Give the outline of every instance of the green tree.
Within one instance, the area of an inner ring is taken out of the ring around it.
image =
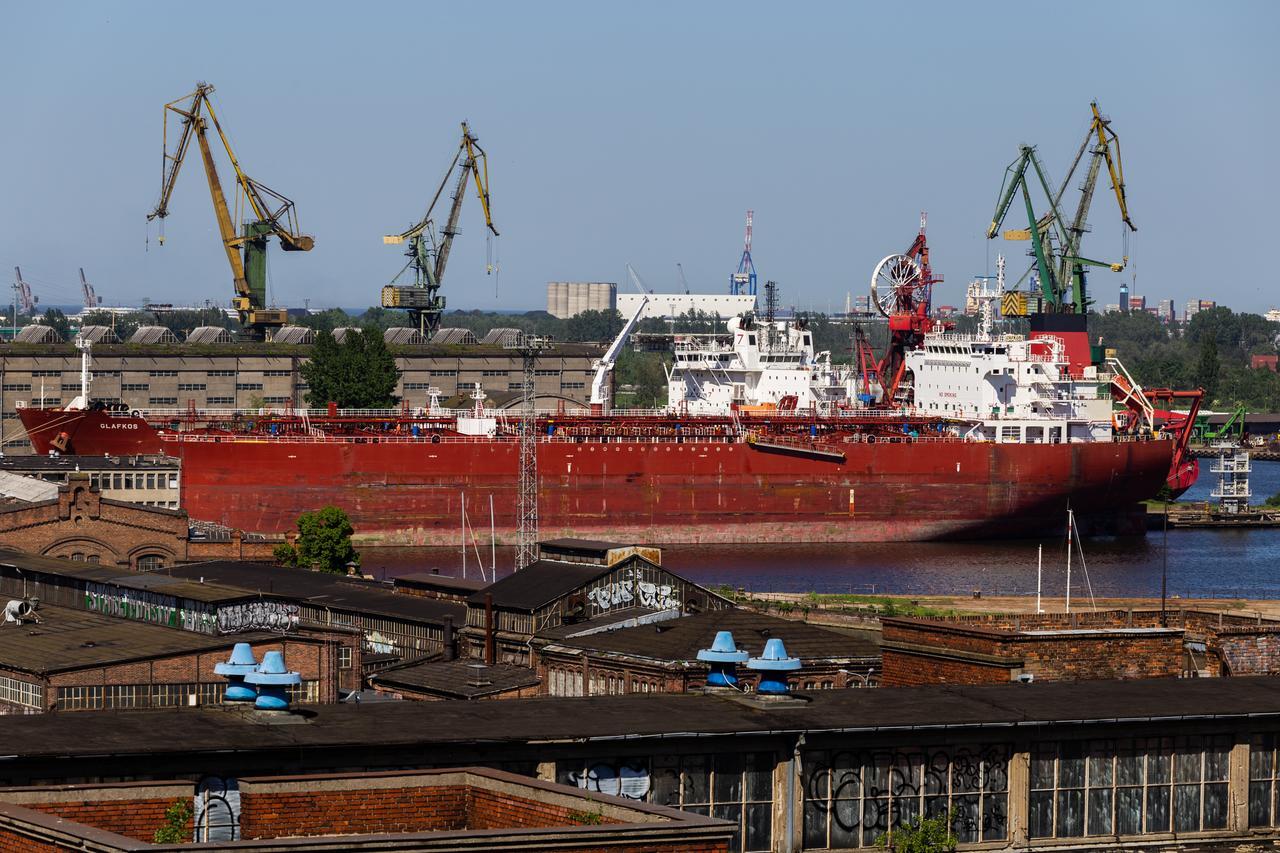
[[[352,544],[351,539],[354,529],[347,514],[338,507],[326,506],[314,512],[306,512],[299,516],[297,524],[299,533],[295,545],[281,544],[274,549],[273,555],[278,563],[285,565],[316,569],[337,574],[345,574],[349,563],[359,564],[359,555]]]
[[[70,322],[64,313],[60,309],[52,308],[48,308],[44,313],[41,319],[41,324],[53,328],[62,341],[70,340],[71,334],[71,326]]]
[[[611,342],[621,330],[624,320],[616,310],[588,310],[568,318],[564,324],[564,339],[571,341]]]
[[[347,334],[342,344],[337,343],[329,331],[318,333],[309,361],[301,366],[300,374],[310,387],[306,400],[312,407],[323,407],[332,401],[342,408],[391,408],[399,402],[394,393],[399,377],[399,372],[381,334],[371,330],[353,330]]]
[[[1221,368],[1216,340],[1212,335],[1206,335],[1201,342],[1199,360],[1196,375],[1197,382],[1205,391],[1205,403],[1212,403],[1216,396]]]
[[[877,840],[877,845],[895,853],[949,853],[956,850],[958,841],[950,831],[951,814],[929,818],[916,818],[906,825],[893,830],[892,834],[882,834]]]
[[[164,823],[153,835],[153,843],[160,844],[181,844],[190,840],[191,832],[189,825],[194,812],[192,804],[186,800],[176,800],[166,808],[164,815]]]
[[[1264,505],[1268,507],[1280,508],[1280,493],[1271,496],[1265,500]]]

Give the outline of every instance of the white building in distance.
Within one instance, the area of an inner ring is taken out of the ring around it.
[[[756,296],[748,295],[652,293],[648,295],[648,302],[640,319],[654,318],[669,319],[687,314],[691,311],[727,319],[755,309]],[[628,319],[636,312],[644,296],[640,294],[618,294],[616,298],[616,308],[623,317]]]

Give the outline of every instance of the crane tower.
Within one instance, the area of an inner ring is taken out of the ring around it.
[[[757,292],[757,275],[751,255],[752,237],[753,210],[747,210],[746,217],[744,248],[737,271],[731,275],[729,295],[750,295],[755,296]]]

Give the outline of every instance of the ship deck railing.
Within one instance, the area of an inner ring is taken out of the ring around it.
[[[322,421],[335,419],[379,421],[420,420],[436,420],[474,417],[475,412],[473,408],[431,410],[426,408],[394,409],[340,409],[332,416],[327,409],[269,407],[260,409],[156,408],[103,413],[112,417],[140,417],[147,420],[180,422],[185,421],[230,421],[261,418],[292,418]],[[803,421],[815,418],[846,420],[874,419],[881,420],[937,418],[913,407],[882,409],[855,407],[827,407],[815,412],[809,408],[788,410],[738,411],[736,416],[741,419],[768,419],[792,421]],[[732,413],[704,413],[665,408],[613,408],[606,415],[593,416],[585,406],[568,412],[557,408],[538,408],[535,415],[541,419],[569,418],[650,419],[715,418],[732,419]],[[480,415],[497,419],[518,420],[520,409],[484,409]]]
[[[862,443],[893,444],[963,444],[967,443],[1042,444],[1070,444],[1079,442],[1042,440],[1035,442],[1007,441],[957,435],[855,434],[848,436],[821,436],[817,437],[762,435],[745,432],[739,434],[719,435],[635,435],[622,433],[611,435],[586,435],[538,434],[538,444],[632,445],[651,444],[707,445],[747,443],[752,434],[770,442],[791,444],[798,447],[837,447]],[[361,444],[451,445],[466,444],[518,444],[520,436],[503,432],[494,436],[446,435],[437,433],[417,436],[402,434],[334,435],[237,433],[229,434],[179,433],[161,433],[160,441],[178,443],[215,443]],[[1115,443],[1136,443],[1173,439],[1165,435],[1114,435],[1107,441]]]

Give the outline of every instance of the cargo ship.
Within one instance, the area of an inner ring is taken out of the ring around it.
[[[1087,339],[1048,325],[1022,337],[993,332],[989,309],[980,331],[963,335],[926,321],[898,321],[897,350],[875,367],[835,365],[828,352],[817,352],[805,321],[744,316],[728,320],[726,336],[677,338],[668,381],[668,407],[658,411],[620,410],[609,406],[610,371],[635,316],[599,363],[590,409],[537,412],[535,434],[541,535],[653,542],[866,542],[1028,537],[1061,532],[1070,507],[1086,533],[1142,533],[1141,503],[1167,486],[1184,489],[1195,479],[1195,460],[1186,452],[1192,416],[1160,411],[1117,361],[1091,359]],[[315,409],[130,411],[92,401],[87,344],[81,394],[64,409],[22,407],[18,413],[37,453],[162,453],[182,460],[181,503],[192,517],[258,533],[292,530],[300,513],[331,503],[346,510],[365,541],[410,545],[457,545],[469,525],[479,537],[507,544],[517,538],[521,429],[518,411],[486,409],[478,386],[473,405],[460,411],[426,406],[373,412]]]

